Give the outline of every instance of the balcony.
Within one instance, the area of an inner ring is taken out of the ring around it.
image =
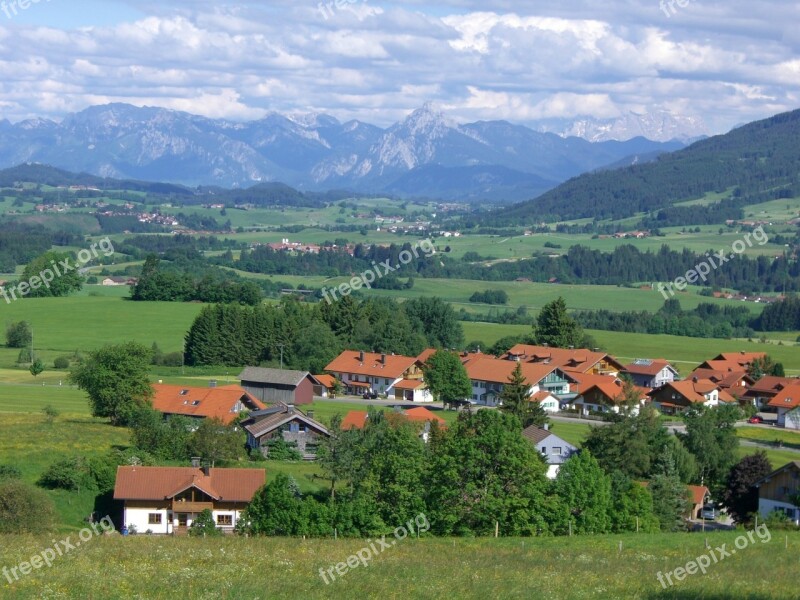
[[[194,502],[173,500],[172,505],[172,511],[175,513],[199,513],[206,509],[213,510],[214,506],[212,502]]]

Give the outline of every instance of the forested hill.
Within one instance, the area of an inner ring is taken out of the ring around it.
[[[510,207],[487,216],[484,225],[518,225],[557,219],[564,220],[583,218],[614,219],[628,217],[638,212],[652,213],[679,202],[701,198],[708,192],[735,190],[728,202],[734,207],[773,199],[800,196],[800,109],[745,125],[726,134],[702,140],[682,150],[663,155],[653,162],[611,171],[602,171],[581,175],[534,199]]]

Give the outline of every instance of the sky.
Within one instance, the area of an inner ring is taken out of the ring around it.
[[[441,2],[361,0],[279,0],[272,2],[212,2],[205,0],[0,0],[0,117],[15,122],[37,116],[56,120],[90,106],[115,102],[175,109],[214,118],[253,120],[275,111],[285,114],[324,112],[343,120],[354,118],[386,127],[430,101],[457,122],[503,119],[528,125],[540,119],[615,118],[629,111],[640,113],[663,111],[703,119],[711,133],[721,133],[737,125],[800,107],[800,3],[792,1],[628,0],[563,0],[559,1],[447,0]]]

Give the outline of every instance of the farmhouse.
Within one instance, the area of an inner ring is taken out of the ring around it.
[[[651,391],[648,395],[651,397],[655,408],[665,414],[676,414],[682,412],[687,408],[695,405],[716,406],[722,403],[736,403],[735,399],[713,382],[709,380],[692,380],[679,381],[671,382]]]
[[[462,360],[472,385],[472,396],[470,400],[473,403],[492,407],[500,405],[500,396],[504,386],[508,383],[517,364],[514,360],[492,358],[482,354],[473,354]],[[557,396],[570,393],[570,384],[576,380],[557,366],[550,364],[521,363],[521,369],[526,382],[530,385],[528,395],[532,396],[541,391],[546,391]]]
[[[216,525],[225,532],[232,533],[243,510],[252,499],[256,491],[266,483],[266,473],[264,469],[230,469],[187,467],[161,467],[119,466],[117,472],[113,499],[123,501],[124,525],[141,533],[150,532],[157,534],[185,534],[192,523],[203,510],[210,509]]]
[[[326,366],[325,370],[341,380],[347,394],[358,395],[365,393],[381,394],[399,400],[415,402],[430,402],[434,399],[423,381],[422,362],[416,357],[379,353],[368,353],[361,351],[344,351]]]
[[[620,374],[628,375],[635,385],[642,387],[655,388],[679,378],[679,373],[669,362],[663,359],[637,359],[624,367]]]
[[[243,388],[238,385],[204,388],[162,384],[152,384],[154,392],[152,400],[153,408],[166,416],[177,415],[196,419],[211,418],[216,418],[229,425],[245,410],[260,410],[265,408],[264,404],[247,393]]]
[[[795,384],[784,387],[768,402],[768,406],[776,410],[778,415],[777,420],[777,425],[790,429],[800,429],[800,380],[796,380]]]
[[[300,405],[313,403],[314,385],[319,385],[318,381],[307,372],[290,370],[254,367],[246,367],[239,376],[242,386],[248,394],[265,404],[270,404],[279,402],[292,405]]]
[[[313,412],[304,413],[292,406],[280,403],[267,409],[251,413],[242,425],[247,434],[247,447],[251,450],[260,451],[265,457],[269,455],[270,442],[280,439],[297,449],[305,460],[315,460],[320,440],[331,436],[325,426],[313,419]]]
[[[767,518],[771,512],[776,511],[782,512],[796,525],[800,525],[800,496],[800,461],[793,461],[781,467],[756,483],[759,493],[759,513],[763,518]]]
[[[318,383],[313,386],[313,392],[315,396],[326,398],[334,398],[335,395],[334,391],[336,383],[336,378],[331,375],[324,374],[322,375],[314,375],[313,377]]]
[[[532,443],[545,459],[548,466],[547,475],[548,479],[554,479],[558,473],[561,465],[571,456],[579,450],[575,447],[550,431],[547,425],[543,428],[532,425],[522,430],[522,435]]]
[[[553,348],[546,346],[537,346],[522,344],[517,344],[500,358],[511,361],[534,364],[546,364],[561,368],[564,371],[616,376],[625,367],[614,358],[602,352],[583,349],[569,349]]]

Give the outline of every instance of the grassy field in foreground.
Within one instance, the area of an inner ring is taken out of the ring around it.
[[[796,559],[800,546],[800,534],[776,532],[754,540],[708,568],[707,573],[691,575],[671,587],[658,583],[658,572],[668,573],[709,552],[706,539],[715,549],[725,543],[730,551],[741,532],[726,533],[563,537],[559,538],[442,539],[430,538],[395,540],[389,535],[386,542],[397,542],[373,558],[367,567],[358,566],[326,585],[319,573],[370,546],[366,540],[255,538],[203,539],[105,536],[92,538],[65,556],[56,559],[51,568],[38,570],[12,584],[0,580],[0,598],[128,598],[161,599],[181,597],[203,599],[386,598],[429,599],[462,598],[535,598],[561,600],[598,598],[619,599],[698,599],[748,598],[762,600],[797,598]],[[14,566],[52,545],[50,537],[0,538],[0,564]]]

